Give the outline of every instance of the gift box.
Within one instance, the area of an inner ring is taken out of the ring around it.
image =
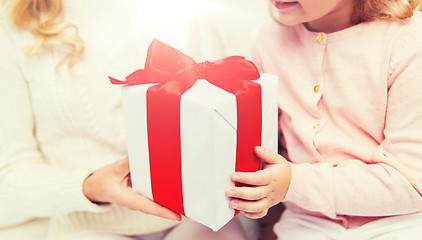
[[[254,146],[263,146],[276,151],[277,145],[277,131],[278,113],[277,100],[278,82],[276,76],[265,74],[259,74],[254,64],[241,57],[235,56],[212,62],[199,63],[175,49],[155,39],[149,47],[145,67],[127,76],[125,82],[110,78],[113,84],[125,84],[122,90],[122,99],[126,123],[128,151],[133,189],[143,195],[168,208],[217,231],[238,213],[229,207],[230,199],[225,196],[225,190],[234,184],[230,179],[231,174],[236,171],[246,172],[259,170],[261,163],[254,153]]]

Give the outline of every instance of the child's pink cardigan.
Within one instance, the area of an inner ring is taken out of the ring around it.
[[[277,74],[280,80],[279,91],[279,105],[282,110],[280,124],[292,166],[293,175],[290,187],[284,201],[289,208],[330,218],[335,218],[346,227],[359,225],[383,216],[412,213],[422,211],[422,107],[422,15],[419,11],[407,24],[399,21],[379,21],[360,24],[341,31],[329,34],[308,31],[302,24],[290,28],[273,22],[263,28],[254,47],[254,59],[262,72]]]

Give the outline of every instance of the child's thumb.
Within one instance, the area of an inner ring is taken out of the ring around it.
[[[281,163],[282,161],[282,157],[278,154],[274,152],[269,149],[264,147],[256,146],[255,148],[255,152],[258,157],[263,160],[267,163],[270,164],[274,164]]]

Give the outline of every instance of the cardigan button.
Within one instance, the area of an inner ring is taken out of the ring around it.
[[[323,35],[324,34],[320,33],[316,36],[316,40],[319,42],[321,42],[323,39]]]
[[[315,93],[319,92],[320,88],[321,87],[317,84],[318,85],[315,85],[313,90],[314,90]]]

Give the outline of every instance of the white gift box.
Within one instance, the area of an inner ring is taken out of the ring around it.
[[[235,211],[229,207],[230,199],[225,196],[225,190],[234,184],[230,179],[231,174],[235,172],[236,156],[236,128],[237,124],[236,96],[213,85],[200,78],[196,83],[181,96],[180,107],[181,167],[183,202],[184,212],[187,217],[213,229],[217,231],[235,216]],[[143,195],[154,200],[152,195],[148,147],[148,140],[146,96],[147,89],[156,84],[142,84],[140,85],[126,86],[122,88],[124,110],[126,123],[128,151],[133,189]],[[274,75],[262,74],[260,78],[252,82],[260,83],[262,94],[262,113],[261,146],[277,151],[278,113],[277,101],[278,81]],[[163,179],[163,181],[171,181],[171,179]]]

